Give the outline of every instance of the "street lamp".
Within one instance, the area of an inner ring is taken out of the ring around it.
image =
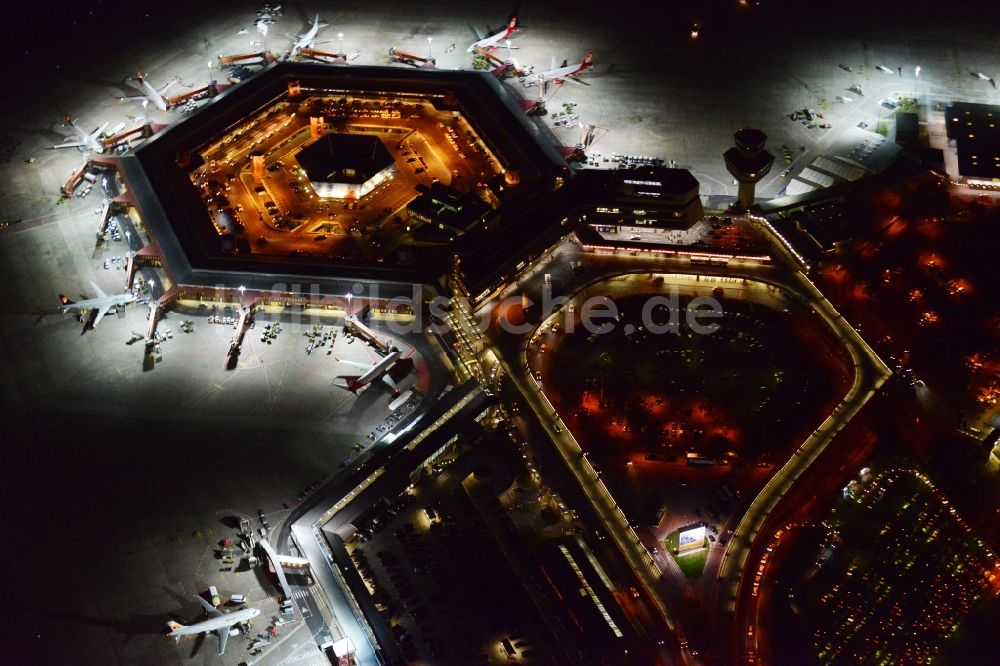
[[[511,46],[511,40],[506,38],[505,43],[507,51],[507,56],[506,61],[509,63],[511,60],[510,52]]]
[[[344,50],[343,41],[344,34],[343,32],[339,32],[338,31],[337,36],[340,42],[340,54],[342,55],[344,54]]]
[[[146,124],[149,124],[149,115],[148,108],[149,100],[145,98],[142,102],[143,109],[144,109]]]
[[[919,77],[921,70],[921,66],[917,65],[915,69],[914,95],[913,96],[915,101],[917,96],[917,81]]]
[[[427,37],[428,47],[428,59],[429,61],[432,57],[432,48],[433,36],[429,36]]]
[[[212,66],[213,64],[211,60],[207,62],[207,64],[209,75],[209,82],[213,81],[213,70]]]

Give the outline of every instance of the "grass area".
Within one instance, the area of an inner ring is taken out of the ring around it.
[[[675,558],[682,571],[689,580],[693,581],[699,579],[703,572],[707,559],[708,549],[707,547],[698,551],[676,557]]]
[[[692,581],[697,580],[702,574],[707,560],[708,550],[708,539],[705,540],[705,547],[695,552],[690,552],[681,555],[675,554],[678,547],[678,533],[676,530],[667,535],[665,542],[665,547],[678,564],[681,570],[688,579]]]

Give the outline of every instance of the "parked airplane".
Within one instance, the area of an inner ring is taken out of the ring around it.
[[[302,49],[313,48],[316,44],[323,43],[315,41],[319,29],[328,25],[320,22],[318,14],[317,14],[311,27],[307,32],[297,36],[288,36],[294,41],[291,50],[292,54],[298,54]]]
[[[100,138],[109,123],[106,122],[89,134],[81,128],[68,116],[65,123],[79,136],[79,141],[68,142],[52,146],[53,149],[73,147],[84,148],[97,153],[101,153],[104,149],[104,145]]]
[[[837,96],[836,99],[838,102],[845,103],[849,103],[853,101],[852,98],[845,96]]]
[[[561,67],[556,66],[555,58],[553,57],[550,69],[542,72],[533,73],[520,79],[522,85],[528,86],[552,80],[561,83],[565,81],[569,81],[579,84],[583,83],[575,79],[575,76],[592,67],[592,52],[588,52],[581,63],[574,65],[565,65]]]
[[[60,299],[63,314],[73,310],[83,313],[93,309],[98,311],[91,327],[95,328],[112,307],[120,306],[137,300],[136,295],[130,292],[109,296],[93,282],[90,283],[97,294],[97,297],[76,302],[61,294]]]
[[[390,387],[395,395],[399,395],[399,389],[394,380],[387,373],[394,366],[400,355],[399,350],[394,350],[374,364],[369,365],[338,359],[337,362],[358,367],[364,371],[361,375],[347,376],[337,376],[337,379],[342,379],[346,381],[344,388],[354,393],[379,378]]]
[[[224,613],[212,605],[199,595],[194,596],[201,604],[210,618],[189,626],[183,625],[173,621],[167,623],[170,630],[169,635],[177,640],[181,637],[187,635],[196,635],[208,632],[216,632],[219,638],[219,656],[224,653],[228,639],[230,629],[233,625],[245,623],[260,615],[260,610],[256,608],[249,608],[229,613]]]
[[[162,111],[168,111],[168,102],[165,94],[168,89],[177,83],[177,79],[173,79],[159,88],[154,88],[138,69],[134,78],[138,81],[143,94],[142,96],[133,96],[120,98],[122,102],[129,101],[138,101],[147,100],[152,103],[155,107]]]
[[[894,74],[893,70],[883,65],[878,65],[876,68],[880,71],[886,74],[890,75]]]
[[[509,39],[512,34],[517,30],[517,17],[512,17],[505,29],[491,36],[483,38],[482,35],[477,33],[480,39],[469,46],[467,50],[470,53],[475,52],[476,48],[488,49],[489,50],[495,49],[498,42]]]

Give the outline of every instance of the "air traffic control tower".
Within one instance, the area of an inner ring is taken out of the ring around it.
[[[753,204],[755,187],[756,183],[768,174],[774,161],[774,156],[763,148],[767,137],[762,131],[750,128],[741,128],[734,134],[735,146],[727,150],[724,154],[725,162],[728,170],[739,183],[738,196],[735,207],[745,211]]]

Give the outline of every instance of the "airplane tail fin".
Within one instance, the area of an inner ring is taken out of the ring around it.
[[[174,634],[184,628],[184,626],[174,621],[167,621],[167,625],[170,630],[170,634]]]
[[[581,64],[580,71],[588,68],[593,66],[592,59],[593,59],[592,52],[588,52],[585,57]]]
[[[507,27],[507,31],[506,32],[505,37],[509,37],[512,34],[517,30],[517,17],[515,16],[511,18],[511,19]]]

